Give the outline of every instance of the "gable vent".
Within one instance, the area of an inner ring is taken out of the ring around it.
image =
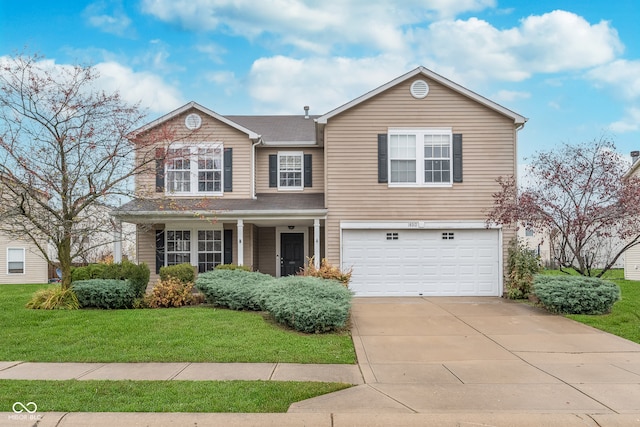
[[[414,98],[421,99],[427,96],[429,91],[429,87],[426,81],[422,80],[415,80],[411,85],[410,90],[411,94]]]
[[[185,124],[186,128],[190,130],[194,130],[200,128],[202,121],[201,117],[197,114],[193,113],[188,115],[185,119]]]

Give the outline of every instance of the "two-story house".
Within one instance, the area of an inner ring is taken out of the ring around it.
[[[421,66],[319,117],[302,114],[298,116],[224,116],[192,102],[138,129],[132,142],[144,145],[156,159],[154,170],[137,178],[136,185],[139,197],[114,212],[121,221],[136,223],[138,260],[158,268],[188,261],[202,272],[222,263],[237,263],[276,276],[295,274],[311,256],[354,271],[350,287],[358,295],[501,295],[504,259],[507,243],[515,231],[486,225],[486,213],[493,203],[492,194],[499,190],[496,177],[516,174],[517,133],[527,119]]]

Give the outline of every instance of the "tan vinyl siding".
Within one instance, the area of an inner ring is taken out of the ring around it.
[[[188,131],[184,125],[185,117],[195,110],[189,110],[177,116],[165,124],[170,140],[161,134],[161,128],[155,128],[139,138],[149,145],[148,149],[142,150],[138,153],[138,162],[152,160],[145,173],[136,176],[136,191],[140,196],[153,197],[181,197],[158,192],[155,192],[156,179],[155,174],[155,149],[165,147],[171,143],[185,144],[203,142],[222,142],[225,148],[233,148],[233,185],[232,192],[225,192],[223,198],[246,198],[251,197],[251,142],[247,135],[213,118],[196,111],[202,118],[202,127],[195,131]]]
[[[327,256],[329,261],[337,265],[339,261],[339,220],[420,220],[424,221],[473,220],[484,220],[493,200],[491,195],[500,189],[495,180],[499,176],[515,175],[515,128],[512,120],[488,108],[433,81],[429,81],[430,93],[425,99],[415,99],[410,95],[409,88],[414,79],[410,79],[330,119],[325,129],[326,185],[326,205],[329,211],[326,224],[327,234]],[[387,184],[378,183],[377,150],[377,134],[387,134],[389,128],[451,128],[453,133],[463,134],[463,182],[446,188],[389,188]],[[505,243],[512,234],[509,230],[504,236]]]
[[[37,248],[35,244],[27,241],[11,239],[0,233],[0,285],[5,284],[36,284],[48,282],[48,264]],[[7,258],[8,252],[8,248],[24,249],[24,273],[19,273],[9,274]]]
[[[256,149],[256,194],[267,193],[278,193],[277,187],[269,187],[269,155],[275,154],[288,151],[294,152],[301,152],[312,155],[312,187],[305,187],[302,192],[311,193],[320,193],[324,192],[324,153],[323,149],[318,147],[292,148],[285,147],[277,148],[267,148],[264,147]]]
[[[276,274],[276,263],[275,259],[276,251],[276,231],[275,227],[260,227],[258,230],[258,238],[259,242],[258,251],[259,262],[257,266],[257,270],[263,273],[275,276]]]
[[[162,226],[138,225],[136,229],[137,250],[138,264],[146,263],[150,271],[150,278],[149,283],[151,286],[156,283],[160,276],[156,272],[156,248],[155,233],[156,229],[164,228]]]

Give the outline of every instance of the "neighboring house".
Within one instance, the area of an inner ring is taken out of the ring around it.
[[[636,245],[625,251],[623,256],[624,278],[628,280],[640,280],[640,245]],[[638,161],[640,157],[640,151],[631,151],[632,165],[623,177],[626,178],[632,176],[640,177],[640,161]]]
[[[500,190],[496,177],[516,175],[517,133],[527,119],[421,66],[321,116],[224,116],[192,102],[139,129],[132,140],[156,156],[155,171],[136,177],[137,198],[112,213],[120,220],[137,224],[137,261],[148,263],[156,274],[161,266],[189,262],[203,272],[220,263],[237,263],[276,276],[295,274],[311,256],[354,271],[350,287],[358,295],[502,295],[503,268],[507,244],[516,230],[486,226],[486,212],[493,206],[492,194]],[[165,129],[172,129],[170,141],[160,139]]]
[[[0,285],[5,284],[22,284],[47,283],[48,279],[48,263],[42,256],[35,244],[29,241],[12,238],[6,234],[0,233]]]
[[[517,234],[519,240],[522,244],[539,258],[541,265],[548,268],[552,268],[554,261],[552,255],[551,238],[548,232],[535,231],[524,226],[520,226],[518,229]]]
[[[0,285],[5,284],[22,284],[47,283],[48,279],[48,264],[42,255],[35,243],[27,239],[23,239],[18,236],[13,236],[6,233],[0,232]],[[0,201],[5,197],[12,197],[6,189],[5,185],[11,185],[11,181],[6,178],[0,177]],[[42,247],[46,247],[46,239],[43,239]],[[7,214],[6,212],[3,214],[0,206],[0,216]]]

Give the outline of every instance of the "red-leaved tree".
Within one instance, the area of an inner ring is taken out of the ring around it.
[[[494,205],[488,216],[488,222],[507,225],[523,226],[548,236],[551,242],[554,260],[562,270],[572,269],[582,275],[596,275],[600,277],[613,266],[625,250],[640,243],[640,179],[634,176],[624,177],[630,166],[616,151],[614,143],[604,137],[591,142],[574,145],[564,144],[550,151],[539,152],[530,159],[527,183],[519,188],[514,177],[500,177],[498,181],[502,190],[494,195]]]

